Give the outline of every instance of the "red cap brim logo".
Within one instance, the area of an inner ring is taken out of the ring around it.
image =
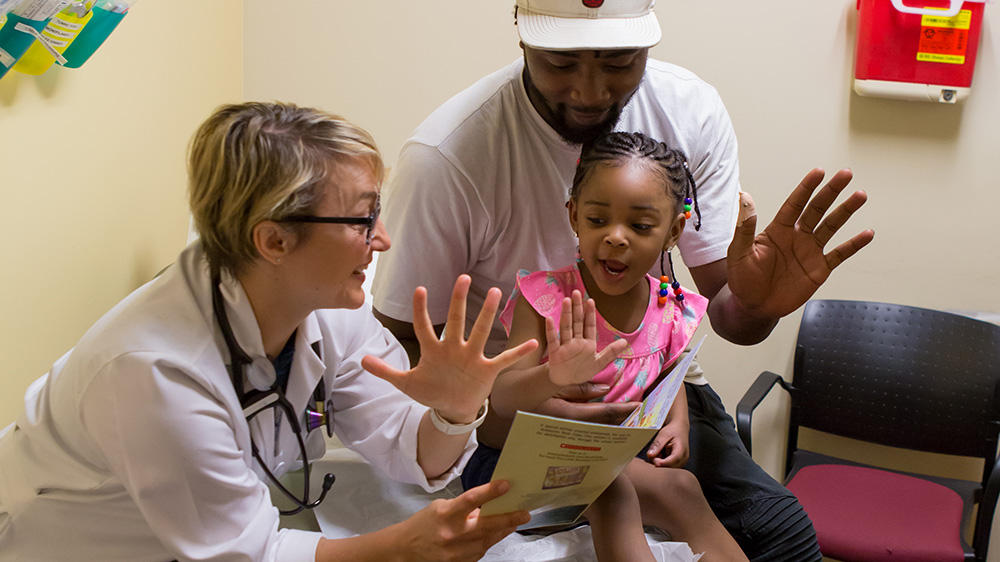
[[[602,6],[604,0],[581,0],[585,7],[592,8],[598,8]]]

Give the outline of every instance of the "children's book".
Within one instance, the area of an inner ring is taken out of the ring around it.
[[[610,484],[655,435],[662,425],[692,361],[703,341],[704,336],[654,388],[636,410],[619,426],[601,424],[556,418],[518,411],[515,417],[492,479],[510,481],[509,493],[482,505],[481,516],[500,514],[522,509],[529,511],[533,519],[518,530],[571,524],[577,521],[585,510]]]

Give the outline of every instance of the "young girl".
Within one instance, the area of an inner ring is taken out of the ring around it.
[[[483,460],[483,454],[501,448],[510,422],[518,410],[531,411],[566,387],[590,381],[608,387],[604,402],[639,402],[681,355],[706,311],[707,299],[682,287],[663,271],[663,255],[677,242],[693,209],[700,225],[694,182],[683,154],[640,133],[611,133],[584,147],[571,190],[568,206],[570,223],[580,241],[577,263],[555,271],[519,272],[516,287],[501,318],[509,333],[508,347],[533,339],[548,342],[497,378],[491,396],[494,417],[480,430],[480,449],[463,478],[467,486],[488,480],[496,461]],[[739,547],[710,510],[693,475],[681,469],[687,459],[688,419],[686,397],[683,391],[676,398],[663,427],[640,458],[634,459],[614,484],[585,513],[591,525],[598,560],[654,560],[643,537],[643,523],[668,530],[674,540],[687,541],[695,552],[706,552],[703,562],[746,559]],[[663,275],[658,281],[647,273],[659,260]]]

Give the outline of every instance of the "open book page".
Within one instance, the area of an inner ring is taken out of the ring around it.
[[[658,427],[632,428],[590,423],[517,412],[492,480],[507,479],[511,487],[507,494],[485,504],[480,511],[484,516],[524,509],[531,513],[533,519],[519,530],[575,522],[585,509],[598,497],[654,435]]]
[[[681,387],[688,370],[705,338],[703,335],[696,345],[692,348],[677,362],[672,370],[658,382],[656,387],[621,426],[627,427],[662,427],[671,406]]]

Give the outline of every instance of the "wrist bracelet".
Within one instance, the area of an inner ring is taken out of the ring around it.
[[[487,398],[480,410],[475,420],[466,424],[455,424],[445,419],[434,409],[430,409],[430,419],[434,426],[440,431],[448,435],[458,435],[468,433],[481,425],[485,420],[488,409],[489,400]]]

